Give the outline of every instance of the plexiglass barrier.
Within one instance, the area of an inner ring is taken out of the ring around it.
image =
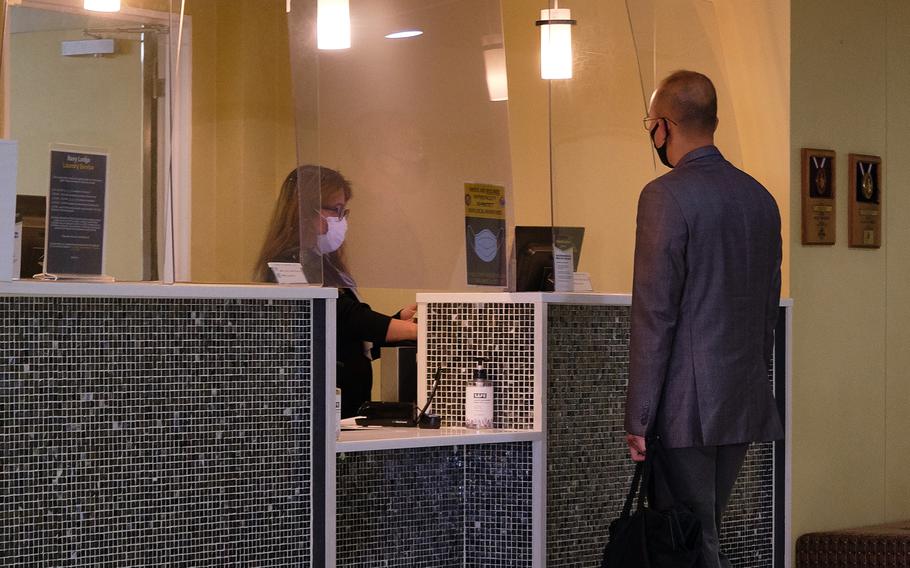
[[[5,20],[1,66],[2,76],[3,137],[18,142],[16,195],[9,200],[21,225],[21,257],[15,276],[28,279],[44,270],[46,225],[45,215],[50,188],[75,179],[57,158],[65,151],[75,164],[94,167],[92,176],[80,178],[83,188],[76,196],[58,199],[61,213],[52,229],[53,246],[64,246],[77,262],[57,262],[57,269],[103,273],[119,281],[166,280],[169,242],[165,214],[168,198],[171,114],[170,101],[172,5],[168,1],[123,2],[119,12],[107,13],[85,10],[80,0],[24,0],[4,5]]]
[[[4,136],[20,141],[19,192],[25,207],[37,207],[48,189],[50,146],[59,143],[108,150],[110,164],[105,271],[119,280],[144,280],[247,283],[273,280],[265,261],[303,261],[308,282],[415,290],[502,289],[500,261],[511,253],[515,225],[585,227],[579,270],[590,273],[594,291],[629,291],[638,191],[663,172],[641,123],[654,85],[669,72],[684,67],[709,74],[718,89],[720,125],[716,142],[729,160],[745,168],[781,198],[788,188],[788,22],[783,3],[685,0],[563,0],[558,7],[572,11],[573,78],[547,81],[540,77],[539,11],[554,7],[551,2],[382,0],[123,0],[118,14],[87,13],[79,0],[26,0],[8,9],[3,58]],[[61,41],[112,39],[116,52],[62,56]],[[348,6],[347,32],[331,29],[332,6]],[[329,41],[350,35],[350,47],[319,49],[320,20]],[[32,229],[33,253],[42,254],[42,242]],[[43,217],[40,209],[26,214],[28,224]]]
[[[695,70],[710,76],[717,90],[719,124],[714,141],[728,160],[752,174],[786,202],[789,184],[788,135],[788,5],[784,2],[706,2],[699,0],[640,0],[610,1],[578,0],[559,4],[572,10],[573,20],[574,73],[571,79],[549,81],[553,225],[586,228],[578,270],[590,273],[594,290],[608,292],[629,292],[631,285],[638,194],[645,184],[668,171],[656,158],[649,135],[642,124],[652,92],[662,78],[679,69]]]
[[[325,22],[331,2],[291,0],[289,16],[298,139],[298,163],[321,165],[341,174],[350,184],[348,199],[336,200],[328,205],[349,211],[342,253],[343,267],[326,260],[326,283],[334,282],[330,273],[341,270],[362,287],[464,290],[475,264],[497,267],[507,253],[506,241],[511,195],[511,182],[503,41],[499,2],[468,0],[438,3],[419,0],[391,0],[349,3],[350,22]],[[349,47],[331,48],[331,43],[345,38],[350,29]],[[473,198],[475,220],[466,222],[466,212]]]

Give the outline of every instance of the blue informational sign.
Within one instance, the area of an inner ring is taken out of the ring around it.
[[[79,275],[94,276],[103,274],[103,262],[107,169],[107,155],[103,153],[93,153],[52,149],[51,154],[50,181],[47,208],[47,221],[44,272],[49,275]]]

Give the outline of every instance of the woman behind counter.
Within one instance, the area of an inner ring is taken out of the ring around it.
[[[362,403],[369,400],[372,387],[372,361],[380,344],[417,339],[417,326],[413,321],[417,305],[406,306],[393,317],[373,311],[370,306],[360,301],[356,293],[356,285],[343,260],[343,247],[349,212],[347,205],[352,196],[351,184],[337,171],[320,166],[306,165],[291,171],[282,185],[267,237],[258,261],[255,276],[258,281],[276,281],[267,262],[301,262],[309,279],[317,275],[321,264],[323,285],[340,288],[337,303],[337,386],[342,389],[342,417],[354,416]],[[299,203],[299,195],[303,196],[303,205]],[[304,217],[301,227],[301,211]]]

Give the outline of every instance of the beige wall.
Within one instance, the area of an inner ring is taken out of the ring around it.
[[[793,534],[893,520],[910,516],[910,383],[908,379],[910,335],[906,324],[910,315],[910,258],[906,251],[910,236],[910,202],[906,190],[910,177],[910,168],[903,145],[910,135],[910,64],[906,57],[910,44],[910,5],[902,0],[865,1],[860,9],[850,0],[800,0],[792,5],[791,173],[792,247],[791,291],[795,300],[793,340]],[[799,151],[801,147],[826,148],[837,151],[837,244],[831,247],[805,247],[800,244]],[[883,248],[877,250],[847,248],[847,165],[850,152],[878,155],[883,158],[884,214]]]
[[[886,93],[887,123],[885,144],[887,207],[885,218],[887,246],[885,253],[886,273],[886,298],[885,417],[885,489],[884,519],[910,518],[910,408],[910,325],[910,255],[907,251],[910,239],[910,163],[907,159],[907,142],[910,138],[910,63],[906,57],[910,50],[910,5],[900,0],[888,0],[886,7],[886,35],[888,42],[885,58],[887,62]]]

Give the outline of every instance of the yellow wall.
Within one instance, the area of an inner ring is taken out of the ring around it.
[[[191,272],[193,281],[250,282],[281,182],[296,163],[295,144],[287,29],[284,0],[253,2],[241,0],[189,0],[186,11],[192,18],[193,79],[192,130],[192,217]]]
[[[894,520],[910,516],[910,383],[908,379],[910,335],[906,323],[910,317],[910,255],[910,199],[905,191],[910,180],[910,164],[906,159],[905,141],[910,137],[910,63],[905,56],[910,50],[910,5],[902,0],[865,1],[860,9],[851,0],[801,0],[792,4],[791,173],[792,249],[791,292],[795,300],[793,339],[793,534]],[[800,244],[799,150],[803,147],[825,148],[837,151],[837,244],[831,247],[805,247]],[[847,165],[850,152],[878,155],[883,158],[884,214],[883,248],[877,250],[847,248]]]
[[[109,152],[107,192],[106,240],[104,254],[104,271],[118,280],[137,281],[142,279],[143,247],[142,222],[142,83],[138,41],[117,40],[117,54],[98,58],[60,56],[60,41],[84,38],[81,28],[70,30],[30,32],[10,34],[8,55],[10,100],[10,138],[19,141],[19,169],[16,193],[27,195],[46,195],[48,191],[51,144],[70,144],[100,149]]]

